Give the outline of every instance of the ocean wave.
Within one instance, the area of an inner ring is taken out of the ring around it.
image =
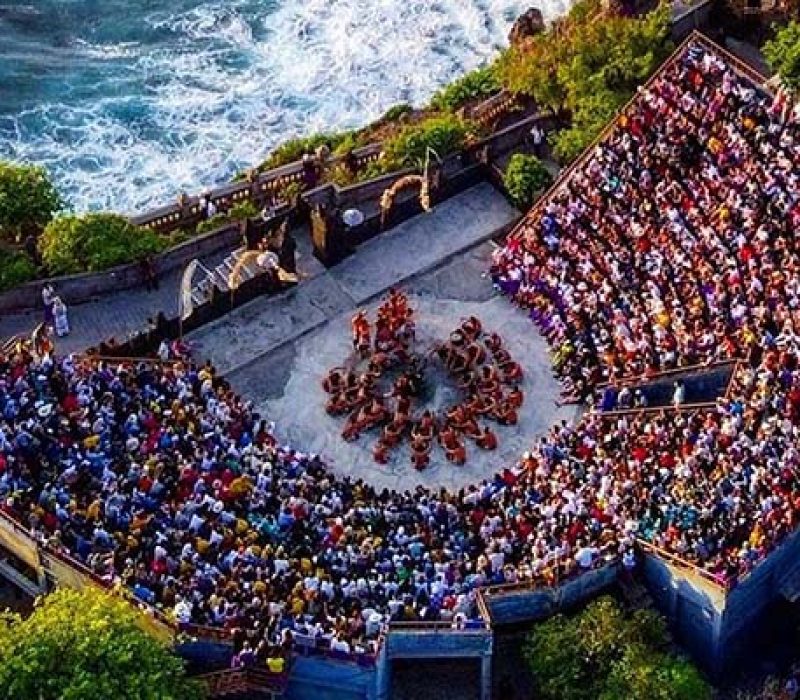
[[[503,45],[514,18],[529,6],[529,0],[285,0],[276,6],[253,0],[206,2],[176,12],[164,10],[140,18],[149,30],[170,39],[151,46],[136,41],[75,43],[89,59],[109,61],[95,100],[47,103],[0,120],[0,149],[7,156],[40,162],[49,167],[77,210],[111,208],[131,212],[173,200],[179,191],[194,191],[224,181],[238,170],[258,162],[274,146],[292,135],[358,126],[376,118],[396,102],[424,103],[438,87],[490,58]],[[566,4],[556,1],[543,6],[548,19],[564,11]]]

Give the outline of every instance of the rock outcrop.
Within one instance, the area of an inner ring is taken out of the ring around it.
[[[511,45],[516,45],[528,38],[532,37],[545,30],[545,23],[541,11],[537,8],[533,7],[529,9],[516,20],[509,34],[509,40]]]

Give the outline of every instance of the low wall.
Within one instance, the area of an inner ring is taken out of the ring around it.
[[[491,654],[493,635],[490,628],[456,630],[449,628],[440,630],[406,629],[400,627],[391,629],[385,639],[386,655],[390,660],[402,658],[418,658],[437,659],[479,657]]]
[[[378,671],[374,668],[361,667],[355,664],[318,658],[296,657],[293,662],[290,674],[288,687],[284,697],[288,700],[388,700],[379,696],[377,686]]]
[[[0,311],[6,311],[41,308],[41,290],[47,284],[52,284],[68,305],[85,302],[95,297],[115,291],[129,289],[143,284],[142,271],[138,263],[132,263],[101,272],[61,276],[33,281],[7,291],[0,294]],[[205,257],[236,246],[241,238],[239,224],[235,223],[193,238],[153,258],[156,273],[161,276],[184,266],[193,259]]]
[[[617,577],[618,566],[615,562],[584,573],[557,586],[545,588],[523,589],[489,590],[485,592],[484,597],[493,625],[514,624],[539,621],[583,603],[614,583]]]
[[[718,652],[717,646],[726,596],[724,589],[703,578],[690,569],[683,569],[652,554],[644,554],[643,570],[647,586],[658,608],[672,623],[677,638],[706,669],[713,669],[717,666]]]

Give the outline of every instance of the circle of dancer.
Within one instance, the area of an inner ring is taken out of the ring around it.
[[[376,435],[372,451],[375,462],[388,464],[392,451],[408,440],[413,468],[423,471],[430,463],[432,450],[437,443],[450,463],[461,466],[467,459],[467,444],[470,440],[480,450],[495,450],[498,445],[497,435],[487,423],[494,422],[502,426],[516,425],[524,396],[520,384],[523,378],[523,369],[511,356],[498,334],[484,331],[481,321],[473,316],[463,319],[444,342],[436,342],[423,353],[418,348],[414,311],[405,293],[392,289],[379,306],[373,326],[365,309],[359,310],[351,320],[353,355],[348,365],[332,368],[321,383],[328,396],[326,411],[331,416],[347,416],[341,434],[345,441],[356,441],[367,431]],[[458,389],[461,400],[438,412],[425,406],[432,390],[430,372],[438,363]]]

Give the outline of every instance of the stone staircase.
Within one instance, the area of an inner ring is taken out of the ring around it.
[[[194,306],[200,306],[211,298],[214,286],[222,292],[231,290],[228,283],[231,273],[247,250],[243,246],[232,251],[225,259],[212,270],[208,271],[204,267],[205,274],[192,286],[191,297]],[[241,268],[240,283],[253,278],[263,271],[254,261],[249,261]]]

